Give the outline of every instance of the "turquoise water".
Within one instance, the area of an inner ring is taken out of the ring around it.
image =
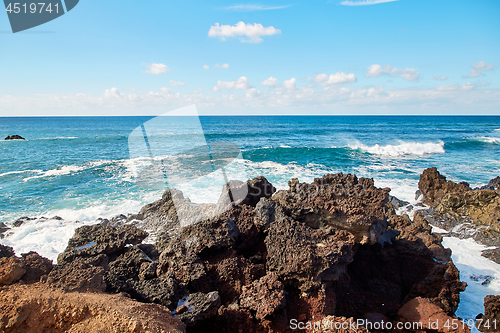
[[[264,175],[279,188],[286,188],[288,179],[297,177],[302,181],[308,181],[327,172],[350,172],[362,176],[373,177],[378,185],[391,187],[394,194],[410,201],[413,197],[420,172],[426,167],[435,166],[453,180],[467,181],[474,185],[479,185],[500,174],[500,117],[444,117],[376,116],[372,117],[350,116],[323,116],[217,117],[200,117],[207,142],[226,141],[241,147],[243,160],[239,161],[239,167],[244,168],[249,177]],[[90,221],[100,216],[106,217],[118,213],[134,213],[140,206],[157,198],[162,191],[157,188],[146,188],[137,186],[129,154],[128,137],[134,129],[152,118],[148,117],[68,117],[64,118],[0,118],[0,138],[17,133],[28,141],[0,141],[0,222],[12,222],[22,216],[59,215],[66,219]],[[218,193],[204,191],[202,183],[185,189],[193,201],[216,202]],[[185,130],[180,119],[179,126],[163,134],[182,146]]]
[[[25,137],[28,141],[0,141],[0,221],[9,224],[23,216],[38,218],[10,231],[0,242],[13,247],[18,254],[33,250],[51,259],[56,259],[78,226],[94,222],[98,217],[109,218],[121,213],[136,213],[144,205],[160,198],[166,184],[174,183],[194,202],[217,202],[224,179],[214,171],[215,142],[230,142],[241,149],[240,159],[225,158],[225,169],[229,179],[243,179],[264,175],[279,189],[286,189],[288,180],[295,177],[308,182],[328,172],[354,173],[361,176],[374,178],[377,187],[391,187],[393,195],[408,201],[414,201],[420,173],[427,167],[435,166],[451,180],[468,182],[473,186],[480,186],[500,174],[500,117],[422,117],[300,116],[260,117],[200,117],[201,125],[196,126],[197,118],[182,117],[169,120],[161,126],[151,127],[148,122],[158,120],[147,117],[0,118],[0,138],[15,134]],[[500,266],[480,256],[482,247],[467,240],[445,238],[445,244],[453,249],[453,259],[461,269],[461,279],[470,285],[462,295],[457,315],[471,319],[484,310],[482,300],[486,294],[500,294]],[[212,163],[193,153],[193,147],[204,142],[203,135],[211,147]],[[146,173],[152,156],[160,169],[161,177]],[[474,275],[491,275],[494,281],[485,287],[474,279]],[[160,182],[147,183],[143,179],[160,179]],[[64,219],[49,219],[56,215]]]

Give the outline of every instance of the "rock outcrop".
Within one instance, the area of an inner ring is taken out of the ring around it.
[[[185,332],[185,328],[181,321],[177,319],[165,308],[160,305],[139,303],[122,295],[114,295],[83,293],[66,293],[38,284],[33,285],[15,285],[8,288],[0,289],[0,331],[7,333],[68,332],[99,332],[106,333],[116,332],[163,333],[167,332],[176,333]]]
[[[429,204],[431,208],[426,214],[425,218],[434,225],[449,231],[451,235],[461,238],[472,238],[479,242],[488,246],[500,246],[500,189],[498,189],[498,177],[493,180],[485,187],[473,190],[466,184],[449,181],[434,168],[425,169],[420,178],[419,188],[424,197],[424,203]],[[491,250],[486,253],[486,256],[500,263],[500,257],[497,250]]]
[[[26,140],[26,139],[18,135],[14,135],[10,136],[8,136],[3,140]]]
[[[484,302],[485,314],[478,317],[476,323],[476,327],[482,332],[500,332],[500,296],[489,295],[485,297]]]
[[[277,191],[263,176],[245,182],[229,182],[217,205],[194,205],[177,190],[166,191],[160,200],[144,207],[137,215],[119,218],[115,221],[101,220],[99,224],[78,228],[54,267],[32,252],[19,259],[7,248],[0,247],[0,258],[11,271],[5,270],[6,291],[17,292],[16,280],[26,278],[36,288],[52,288],[63,296],[48,294],[47,299],[56,299],[72,310],[74,297],[95,293],[96,303],[130,297],[125,303],[148,309],[144,303],[156,303],[151,312],[170,311],[187,326],[187,332],[291,332],[291,319],[311,322],[329,318],[334,322],[352,319],[396,321],[401,319],[400,309],[412,300],[421,297],[429,301],[441,315],[452,318],[459,302],[459,294],[466,287],[459,279],[458,271],[450,259],[450,251],[442,247],[440,236],[432,234],[430,225],[423,215],[416,214],[414,220],[394,214],[399,201],[389,196],[390,189],[375,187],[372,179],[358,178],[354,175],[328,174],[310,184],[289,181],[289,190]],[[84,308],[77,307],[61,329],[74,330],[85,321],[107,328],[98,318],[108,319],[108,311],[100,312],[89,305]],[[31,319],[11,319],[6,321],[30,331]],[[141,227],[153,228],[156,244],[142,244],[148,235]],[[168,314],[160,324],[156,318],[149,319],[151,325],[173,323]],[[202,220],[184,225],[182,215]],[[126,313],[115,323],[120,327],[130,315]],[[244,193],[239,200],[228,200],[230,194]],[[8,304],[7,313],[15,311],[17,304]],[[141,320],[137,330],[147,327]],[[33,315],[45,325],[52,325]],[[51,309],[56,312],[61,310],[54,305]],[[123,296],[110,296],[103,293],[119,294]],[[46,303],[43,295],[39,304]]]

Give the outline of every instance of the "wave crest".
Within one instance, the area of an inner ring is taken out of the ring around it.
[[[371,154],[384,156],[395,157],[410,155],[416,155],[421,156],[429,154],[445,153],[444,142],[440,141],[436,143],[430,142],[425,143],[415,142],[411,142],[399,141],[399,144],[393,145],[389,144],[384,146],[378,144],[371,146],[365,145],[358,142],[358,143],[348,146],[352,149],[358,149]]]

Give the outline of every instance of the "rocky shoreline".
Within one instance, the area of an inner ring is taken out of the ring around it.
[[[452,329],[443,325],[448,321],[453,321],[465,283],[460,281],[459,272],[451,260],[451,251],[442,246],[442,236],[431,233],[432,225],[439,226],[454,235],[473,238],[485,244],[499,246],[498,227],[500,195],[499,182],[494,180],[486,188],[472,189],[466,184],[457,184],[446,180],[434,167],[424,171],[420,178],[419,189],[428,208],[416,211],[411,219],[407,214],[397,215],[395,210],[405,203],[389,195],[390,189],[375,187],[372,179],[360,178],[350,174],[328,174],[309,184],[294,179],[289,182],[289,189],[278,191],[262,176],[244,183],[232,181],[230,188],[247,185],[251,191],[234,207],[228,200],[229,187],[225,186],[218,204],[194,205],[177,190],[166,191],[161,199],[142,208],[138,214],[100,220],[98,224],[78,228],[55,264],[33,252],[16,257],[11,248],[0,245],[0,332],[76,332],[93,330],[105,332],[292,332],[291,323],[327,320],[340,323],[359,320],[371,323],[403,323],[422,322],[421,330],[403,329],[398,332],[469,332],[468,326]],[[498,318],[498,298],[488,297],[484,318]],[[186,225],[181,222],[186,216],[200,222]],[[358,332],[399,331],[364,328]],[[484,254],[496,261],[496,249]],[[427,327],[437,319],[441,324],[437,327]]]

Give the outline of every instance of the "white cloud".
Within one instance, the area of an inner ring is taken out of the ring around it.
[[[460,91],[458,90],[467,91],[472,90],[476,88],[476,84],[472,83],[469,83],[461,85],[456,84],[452,85],[441,85],[436,88],[439,91]]]
[[[170,80],[170,85],[173,86],[184,86],[185,84],[185,82],[179,81]]]
[[[209,70],[210,67],[208,65],[204,65],[203,68],[205,70]]]
[[[229,65],[226,63],[221,65],[217,64],[213,67],[225,69],[229,68]]]
[[[434,74],[433,77],[434,80],[443,81],[448,79],[448,77],[446,76],[440,76],[436,74]]]
[[[222,8],[226,10],[231,10],[243,12],[256,11],[267,10],[271,10],[282,9],[290,7],[292,5],[274,6],[266,6],[258,4],[242,4],[238,5],[235,5]]]
[[[275,77],[272,77],[272,76],[265,80],[266,81],[261,82],[262,85],[267,86],[275,86],[279,83],[278,82],[277,78],[273,78]]]
[[[355,1],[351,1],[347,0],[349,1],[343,1],[340,3],[341,5],[350,6],[359,6],[372,5],[390,2],[399,1],[397,0],[367,0]]]
[[[346,74],[343,72],[338,72],[335,74],[330,74],[329,76],[326,74],[319,74],[315,75],[314,80],[315,82],[322,83],[328,85],[335,85],[349,83],[353,83],[357,81],[357,80],[354,74]]]
[[[218,91],[222,89],[236,89],[245,90],[250,88],[251,86],[250,82],[249,82],[247,77],[243,76],[238,79],[239,80],[233,81],[223,81],[219,80],[216,84],[218,85],[213,88],[214,91]]]
[[[273,26],[265,27],[261,24],[253,23],[255,24],[245,24],[242,20],[233,26],[229,25],[220,25],[217,23],[213,26],[211,26],[207,36],[212,37],[219,37],[223,42],[229,37],[239,37],[241,42],[259,43],[263,41],[262,36],[270,36],[272,35],[281,34],[281,30],[274,28]]]
[[[369,67],[367,72],[366,77],[373,78],[379,77],[383,75],[388,75],[392,77],[401,77],[404,79],[411,81],[418,81],[420,78],[420,73],[418,73],[416,69],[410,68],[403,69],[399,69],[388,64],[383,67],[378,64],[374,64]]]
[[[286,80],[283,82],[283,86],[287,89],[295,89],[296,85],[296,79],[294,78],[289,79],[291,80]]]
[[[494,66],[483,61],[480,61],[472,65],[472,67],[471,72],[467,75],[463,75],[464,78],[475,78],[486,75],[482,72],[487,71],[494,70]]]
[[[171,70],[164,64],[162,63],[153,63],[145,66],[149,69],[145,72],[155,75],[164,74]]]

